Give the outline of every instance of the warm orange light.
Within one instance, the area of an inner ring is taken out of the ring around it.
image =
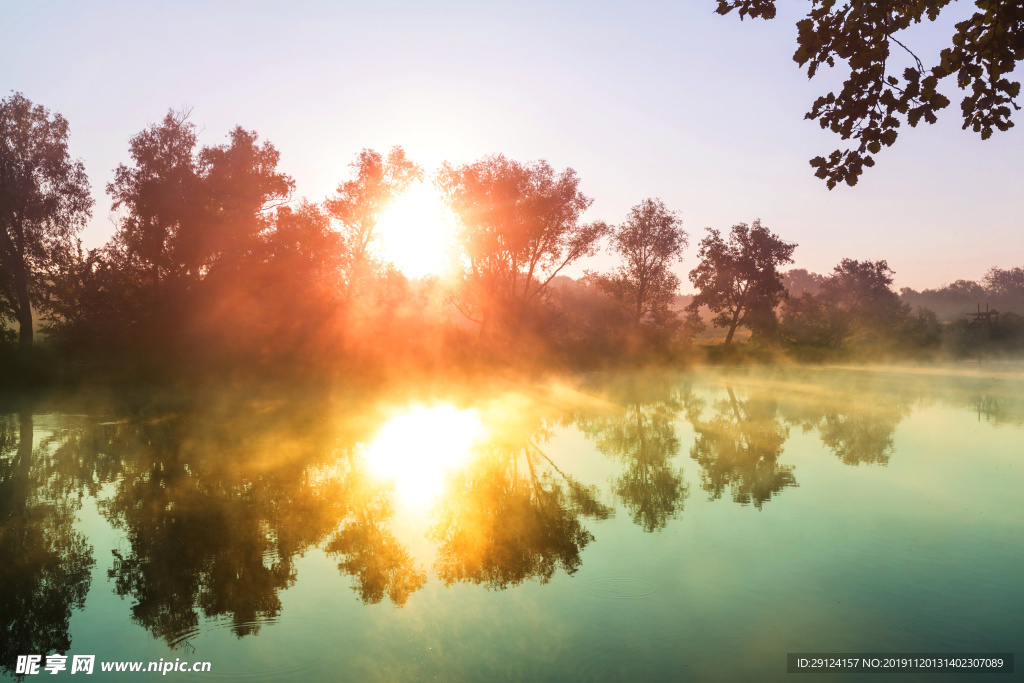
[[[473,446],[481,436],[483,426],[477,410],[462,410],[446,405],[432,407],[416,406],[388,421],[365,450],[366,462],[374,476],[394,482],[396,502],[407,507],[423,511],[443,490],[447,472],[469,460]]]
[[[436,190],[428,184],[417,183],[395,201],[379,220],[376,227],[379,254],[385,260],[391,262],[408,277],[416,278],[431,274],[440,274],[445,270],[453,239],[453,224]]]

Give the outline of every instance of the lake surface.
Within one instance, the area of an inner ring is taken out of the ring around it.
[[[0,416],[0,672],[13,677],[17,655],[65,653],[96,655],[95,680],[131,679],[139,675],[99,671],[101,661],[210,661],[209,678],[280,680],[784,680],[790,652],[1024,652],[1024,379],[1018,368],[956,366],[942,370],[796,369],[704,370],[678,374],[588,375],[554,383],[431,387],[361,396],[259,396],[227,390],[129,405],[101,398],[27,404]],[[903,674],[891,680],[972,680],[972,676]]]

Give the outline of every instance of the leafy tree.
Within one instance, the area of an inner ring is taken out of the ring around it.
[[[668,210],[660,199],[646,199],[632,208],[625,222],[615,228],[612,234],[612,248],[624,261],[611,275],[593,277],[594,282],[629,315],[635,330],[639,331],[642,323],[647,322],[657,327],[664,327],[676,320],[676,315],[669,307],[679,288],[680,280],[670,269],[673,262],[679,261],[689,241],[677,214]]]
[[[582,257],[595,253],[599,239],[609,231],[603,222],[581,223],[581,216],[593,201],[578,190],[579,180],[574,170],[567,169],[558,175],[545,160],[526,165],[497,154],[457,168],[445,162],[438,174],[437,184],[461,226],[460,242],[463,283],[453,297],[453,303],[469,318],[479,323],[482,332],[493,318],[505,323],[522,322],[530,306],[542,297],[548,284],[566,266]]]
[[[898,295],[891,289],[893,272],[884,260],[872,262],[843,259],[824,281],[818,294],[807,293],[786,302],[783,315],[783,327],[787,335],[799,342],[838,347],[855,334],[877,338],[895,333],[904,318],[910,318],[910,307],[900,303]],[[928,320],[917,321],[926,325]]]
[[[268,212],[288,199],[294,187],[294,180],[276,170],[281,155],[271,143],[258,144],[257,133],[237,127],[229,133],[230,144],[197,149],[196,126],[188,120],[188,112],[171,112],[158,124],[154,124],[130,139],[131,166],[121,164],[115,171],[115,180],[107,186],[115,210],[124,209],[114,240],[127,255],[128,265],[148,273],[154,299],[159,300],[162,283],[169,279],[179,285],[194,283],[224,268],[235,269],[241,261],[256,254],[268,224]]]
[[[929,67],[898,37],[901,32],[925,20],[934,21],[953,0],[917,0],[913,2],[873,3],[856,0],[812,0],[808,16],[797,23],[798,35],[794,60],[813,78],[821,66],[843,61],[851,68],[840,92],[819,97],[806,116],[855,144],[850,149],[833,151],[828,158],[818,157],[811,161],[817,177],[825,179],[830,189],[842,181],[854,186],[865,166],[874,166],[873,154],[894,143],[903,120],[915,127],[922,118],[930,124],[937,120],[936,113],[951,103],[938,89],[939,81],[955,75],[958,87],[967,92],[961,103],[964,130],[969,127],[987,140],[996,128],[1002,132],[1013,126],[1010,109],[1017,109],[1021,83],[1006,78],[1024,56],[1024,9],[1017,0],[974,0],[978,11],[958,24],[950,46],[940,52],[936,65]],[[772,19],[776,14],[776,0],[718,0],[717,12],[724,15],[738,9],[739,15]],[[891,64],[893,51],[906,53],[913,65],[901,72]]]
[[[172,273],[180,270],[175,253],[178,234],[190,225],[199,222],[198,215],[203,205],[198,196],[199,179],[195,156],[197,136],[194,124],[188,121],[189,111],[167,113],[161,123],[153,125],[130,138],[130,153],[134,165],[120,164],[115,171],[115,179],[106,188],[113,201],[112,209],[125,211],[118,223],[114,241],[125,255],[126,265],[134,271],[144,272],[149,281],[150,296],[156,300],[159,296],[162,282]]]
[[[1024,268],[1018,267],[1003,269],[994,266],[986,274],[983,281],[987,292],[995,297],[1006,298],[1024,299]]]
[[[742,223],[733,226],[727,242],[716,229],[708,229],[709,234],[701,241],[698,256],[700,263],[689,273],[689,279],[700,290],[688,307],[692,319],[696,319],[700,307],[707,306],[714,314],[713,325],[728,329],[725,343],[730,345],[737,327],[745,326],[757,333],[765,333],[771,330],[776,321],[774,309],[784,297],[786,291],[777,266],[792,262],[792,254],[797,245],[785,242],[755,220],[752,226]]]
[[[32,103],[19,92],[0,101],[0,266],[0,323],[9,319],[19,324],[19,346],[23,351],[31,348],[33,341],[33,306],[43,305],[41,293],[46,271],[62,253],[72,248],[72,238],[91,214],[92,200],[83,162],[71,160],[68,151],[68,122],[59,114],[51,114],[46,108]]]
[[[391,150],[386,158],[374,150],[364,149],[350,166],[355,173],[355,177],[339,185],[334,196],[323,202],[328,214],[340,224],[345,258],[344,270],[347,298],[354,296],[360,282],[368,277],[373,270],[370,248],[379,219],[396,198],[405,192],[411,184],[424,178],[422,169],[406,157],[404,150],[398,145]]]

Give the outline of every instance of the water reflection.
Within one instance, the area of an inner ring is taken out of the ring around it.
[[[599,501],[596,487],[586,487],[562,471],[542,449],[541,444],[551,433],[543,424],[495,439],[481,448],[476,461],[457,476],[451,490],[434,512],[435,521],[429,531],[429,537],[439,545],[434,569],[441,581],[448,585],[458,582],[470,582],[496,589],[504,589],[532,578],[548,582],[559,567],[571,576],[581,565],[580,553],[595,537],[582,523],[582,518],[604,519],[611,515],[611,509]]]
[[[796,468],[785,450],[792,431],[816,436],[821,458],[846,465],[884,465],[898,458],[898,426],[917,409],[938,402],[999,425],[1021,425],[1019,386],[979,379],[936,383],[932,378],[872,378],[867,374],[790,373],[687,377],[592,378],[576,387],[536,387],[457,393],[430,400],[397,396],[355,400],[304,398],[265,400],[219,396],[159,409],[109,409],[105,418],[34,417],[28,412],[0,414],[0,625],[7,634],[0,648],[4,667],[22,653],[68,651],[70,614],[83,606],[95,561],[88,537],[74,527],[84,499],[94,496],[100,514],[121,536],[117,547],[105,555],[107,589],[124,598],[126,619],[174,647],[202,633],[207,619],[225,620],[238,637],[253,635],[282,612],[282,593],[301,580],[296,560],[312,550],[322,551],[338,569],[334,582],[321,590],[351,594],[365,605],[407,606],[431,580],[443,585],[470,584],[500,590],[578,573],[587,548],[600,542],[603,522],[620,510],[644,533],[682,524],[692,481],[717,505],[766,505],[797,485]]]
[[[611,491],[629,512],[633,521],[647,532],[659,530],[682,514],[689,488],[685,481],[682,467],[673,464],[680,447],[675,422],[684,405],[682,393],[675,384],[649,380],[644,382],[628,382],[610,395],[612,409],[596,415],[582,415],[579,421],[581,427],[595,438],[598,450],[620,462],[624,471],[612,482]]]
[[[726,385],[727,398],[713,401],[708,412],[706,400],[691,397],[686,406],[686,417],[698,435],[689,453],[701,468],[701,487],[717,500],[728,489],[734,501],[744,505],[752,503],[758,509],[784,489],[797,485],[793,466],[778,462],[790,431],[781,418],[778,401],[764,394],[754,394],[743,400],[737,398],[733,386]]]
[[[81,609],[90,586],[93,550],[84,535],[74,530],[73,525],[80,503],[78,497],[65,495],[67,481],[44,450],[34,448],[34,419],[28,411],[16,415],[0,415],[0,559],[0,645],[0,667],[10,672],[18,655],[37,652],[66,653],[70,646],[69,622],[73,610]]]
[[[469,459],[473,445],[481,437],[482,425],[478,411],[471,409],[460,410],[449,404],[430,407],[416,406],[399,413],[387,421],[366,448],[364,456],[372,474],[394,483],[396,497],[400,504],[424,510],[443,490],[445,477],[456,466],[464,463]]]

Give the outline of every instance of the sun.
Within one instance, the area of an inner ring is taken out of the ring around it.
[[[395,201],[379,219],[376,229],[378,255],[383,259],[391,262],[408,277],[417,278],[432,274],[441,274],[447,265],[454,235],[453,222],[438,193],[432,186],[421,182],[415,184]]]

